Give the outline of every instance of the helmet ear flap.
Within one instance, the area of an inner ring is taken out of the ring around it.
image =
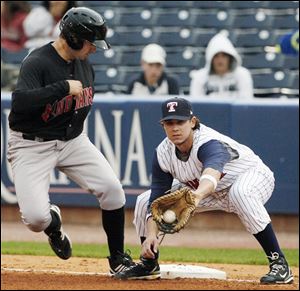
[[[84,41],[85,40],[80,39],[74,35],[75,34],[69,32],[69,33],[64,34],[65,40],[66,38],[67,43],[71,48],[75,50],[79,50],[82,49]]]

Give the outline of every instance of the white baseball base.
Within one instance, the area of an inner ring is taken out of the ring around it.
[[[218,279],[226,279],[226,272],[221,271],[216,269],[204,267],[202,266],[189,265],[181,264],[160,264],[161,276],[162,279],[188,278]]]

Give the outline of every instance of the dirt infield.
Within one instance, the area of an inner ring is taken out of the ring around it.
[[[299,290],[299,268],[292,268],[296,282],[290,285],[259,285],[259,277],[267,271],[267,266],[230,265],[216,264],[200,264],[204,266],[218,269],[226,272],[228,280],[196,279],[186,279],[143,281],[123,281],[117,280],[105,275],[108,269],[108,263],[106,259],[72,258],[66,261],[62,261],[55,257],[20,256],[16,255],[1,255],[1,290],[97,290],[200,290]]]
[[[292,267],[296,283],[289,285],[277,285],[265,286],[259,284],[259,278],[268,271],[268,266],[205,264],[200,265],[217,269],[227,272],[227,280],[182,279],[170,280],[144,281],[120,281],[104,275],[108,270],[108,263],[106,259],[72,258],[66,261],[61,260],[56,257],[47,257],[8,255],[1,255],[1,290],[144,290],[299,290],[299,268]],[[164,246],[181,246],[203,248],[261,248],[256,240],[244,230],[237,217],[229,214],[224,215],[219,213],[206,213],[193,220],[190,226],[179,234],[169,236],[164,239]],[[95,209],[73,209],[63,208],[64,230],[70,235],[73,243],[106,243],[107,239],[103,230],[99,225],[99,211]],[[47,241],[44,233],[34,233],[28,230],[20,221],[18,209],[14,207],[1,207],[1,241]],[[279,231],[278,236],[282,248],[299,248],[299,217],[274,217],[274,228]],[[139,241],[132,223],[133,212],[126,211],[126,221],[125,242],[130,245],[138,245]],[[218,227],[222,221],[222,230]]]

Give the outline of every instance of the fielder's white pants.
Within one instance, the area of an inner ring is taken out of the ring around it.
[[[83,133],[74,139],[67,141],[61,141],[57,140],[42,142],[27,140],[23,139],[20,132],[11,131],[8,143],[8,153],[7,158],[11,164],[16,193],[17,198],[23,222],[33,231],[39,232],[45,230],[49,225],[51,221],[49,193],[50,181],[50,175],[55,167],[59,170],[63,172],[83,189],[88,191],[96,196],[102,209],[109,210],[119,209],[125,205],[125,195],[120,182],[108,162],[99,150],[92,144],[87,136]]]
[[[228,191],[225,191],[211,194],[200,202],[196,211],[201,212],[213,210],[220,210],[237,214],[247,230],[250,234],[255,234],[262,231],[271,221],[270,217],[264,205],[271,196],[274,189],[274,177],[272,171],[262,163],[257,166],[250,169],[238,177]],[[133,222],[136,228],[137,234],[139,237],[146,236],[146,223],[147,207],[150,196],[150,189],[137,197]]]

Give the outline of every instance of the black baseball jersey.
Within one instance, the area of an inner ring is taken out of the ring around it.
[[[91,107],[93,101],[94,91],[93,83],[94,79],[94,70],[88,61],[76,59],[69,62],[65,61],[57,52],[50,42],[49,44],[35,50],[26,57],[22,63],[16,88],[12,94],[12,98],[11,111],[9,117],[9,125],[12,130],[34,135],[41,138],[50,139],[68,140],[76,137],[82,132],[84,121]],[[72,79],[81,81],[83,86],[83,97],[69,95],[69,85],[67,81]]]

